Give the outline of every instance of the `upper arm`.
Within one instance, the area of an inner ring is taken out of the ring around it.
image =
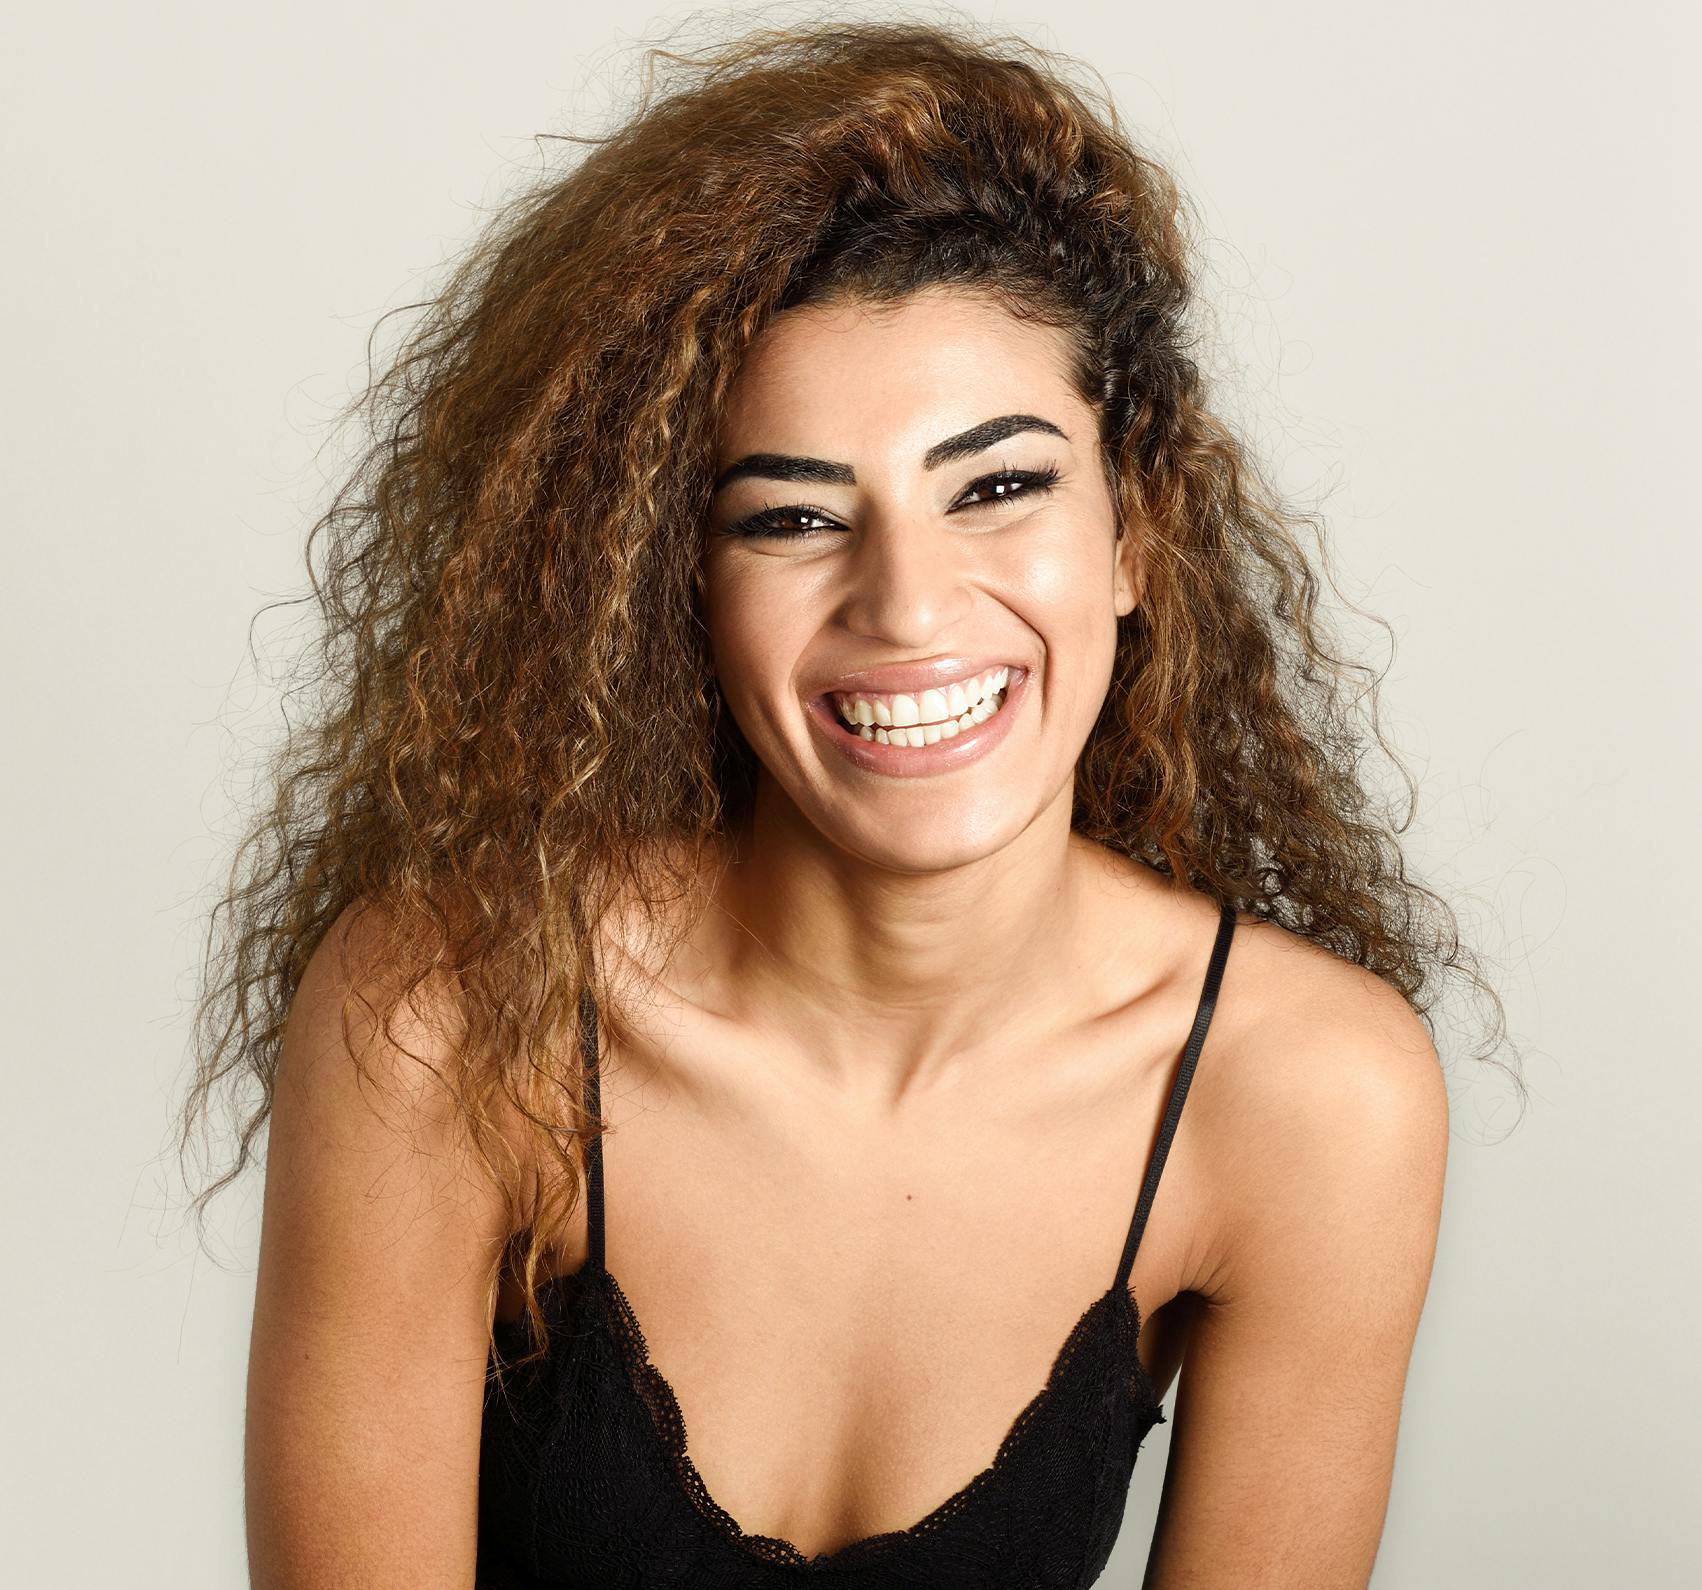
[[[1267,1043],[1244,1063],[1223,1118],[1224,1174],[1233,1215],[1216,1282],[1193,1327],[1178,1385],[1166,1473],[1144,1590],[1231,1584],[1268,1590],[1356,1590],[1367,1585],[1383,1528],[1407,1370],[1434,1258],[1447,1151],[1448,1107],[1444,1077],[1426,1032],[1398,994],[1381,984],[1382,993],[1320,1037]]]
[[[391,1029],[403,1044],[386,1042],[358,1002],[350,1010],[351,1033],[369,1076],[359,1076],[341,1024],[345,991],[361,987],[383,1013],[369,939],[344,916],[310,960],[292,1006],[279,1059],[270,1120],[260,1254],[250,1351],[245,1446],[246,1517],[251,1581],[256,1590],[382,1590],[468,1590],[474,1579],[480,1427],[493,1281],[508,1223],[507,1201],[456,1147],[453,1110],[430,1068],[443,1070],[454,1039],[440,1009],[401,1007]]]

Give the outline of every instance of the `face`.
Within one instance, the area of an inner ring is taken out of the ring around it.
[[[1064,333],[1015,319],[986,297],[937,289],[880,311],[852,304],[794,309],[777,316],[751,348],[728,397],[705,547],[705,613],[718,680],[728,708],[763,766],[762,802],[778,795],[830,844],[869,865],[905,872],[943,870],[997,851],[1072,794],[1074,767],[1103,702],[1113,663],[1117,620],[1139,601],[1138,538],[1118,531],[1099,453],[1095,415],[1070,382]]]

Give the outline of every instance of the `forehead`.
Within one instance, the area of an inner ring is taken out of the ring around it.
[[[721,425],[724,449],[741,450],[741,444],[779,446],[774,427],[817,434],[824,425],[858,434],[918,425],[943,436],[961,415],[967,425],[992,412],[1037,407],[1043,400],[1055,409],[1074,398],[1068,337],[1060,329],[1015,317],[991,298],[962,290],[930,290],[890,306],[846,302],[784,310],[754,340],[729,391]]]

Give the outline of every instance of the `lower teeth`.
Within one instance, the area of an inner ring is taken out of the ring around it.
[[[1004,704],[1009,687],[997,691],[989,700],[992,708],[979,718],[974,717],[973,709],[958,718],[935,724],[909,726],[904,728],[864,725],[846,727],[866,741],[903,746],[920,747],[950,738],[976,727],[988,720]]]

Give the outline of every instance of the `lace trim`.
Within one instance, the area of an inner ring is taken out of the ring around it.
[[[633,1389],[648,1410],[678,1482],[698,1512],[728,1540],[765,1563],[810,1569],[838,1566],[855,1555],[876,1554],[936,1530],[965,1512],[1003,1472],[1041,1415],[1053,1401],[1086,1342],[1109,1315],[1119,1347],[1126,1343],[1130,1372],[1117,1372],[1115,1382],[1149,1424],[1166,1421],[1135,1347],[1142,1318],[1129,1289],[1117,1284],[1086,1309],[1060,1347],[1044,1385],[1014,1419],[990,1464],[911,1526],[864,1537],[812,1557],[784,1538],[748,1533],[711,1495],[687,1449],[687,1432],[678,1399],[667,1379],[651,1361],[638,1316],[612,1273],[605,1268],[601,1273],[613,1311],[603,1311]]]

